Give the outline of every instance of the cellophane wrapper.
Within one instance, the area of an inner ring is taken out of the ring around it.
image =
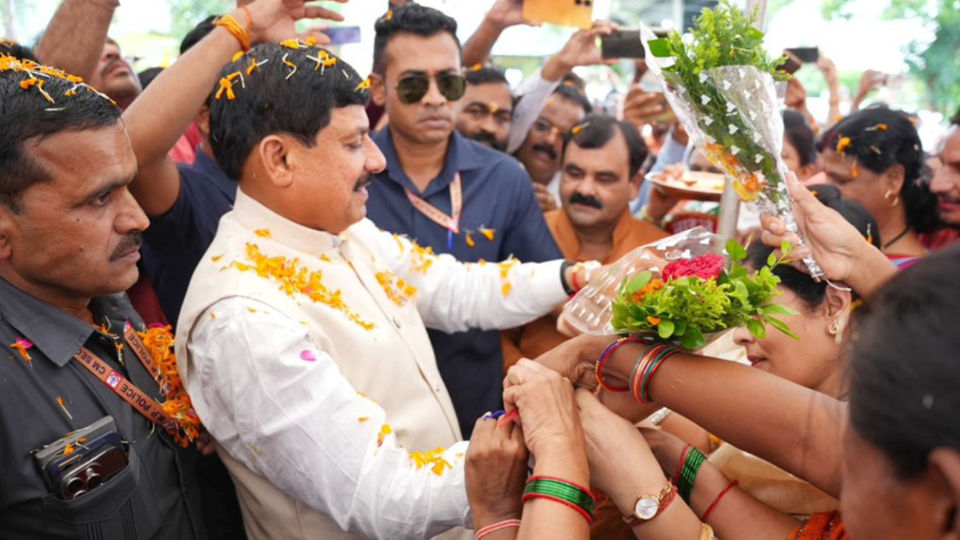
[[[580,332],[597,335],[612,335],[617,333],[611,324],[612,312],[611,306],[624,282],[641,272],[649,271],[658,276],[665,265],[678,260],[688,260],[710,253],[726,256],[723,239],[702,227],[696,227],[658,241],[636,248],[612,264],[595,273],[587,284],[564,305],[562,317]],[[657,332],[650,332],[649,336],[654,339]],[[708,342],[714,336],[706,335]]]
[[[650,52],[647,41],[656,37],[647,27],[642,29],[648,67],[664,86],[666,98],[693,143],[722,171],[744,201],[752,204],[757,212],[776,216],[783,221],[788,232],[799,234],[791,199],[785,180],[788,170],[781,157],[784,131],[780,102],[785,84],[775,82],[771,74],[762,71],[753,66],[724,66],[705,71],[699,75],[699,81],[709,89],[700,99],[694,99],[687,91],[677,74],[663,69],[674,62],[672,58],[657,58]],[[803,260],[815,280],[823,276],[822,270],[811,256]],[[736,142],[731,139],[739,134]]]

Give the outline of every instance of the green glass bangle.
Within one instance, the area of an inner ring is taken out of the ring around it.
[[[592,496],[581,488],[570,483],[555,479],[534,477],[527,482],[524,490],[523,495],[534,494],[544,495],[557,498],[567,502],[581,509],[587,514],[592,517],[595,509],[595,502]]]
[[[691,447],[682,469],[680,477],[677,482],[678,493],[684,501],[689,504],[690,494],[692,492],[699,469],[707,457],[695,447]]]

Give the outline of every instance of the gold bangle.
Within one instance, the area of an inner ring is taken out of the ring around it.
[[[213,23],[214,26],[222,27],[230,33],[240,44],[243,51],[246,52],[250,50],[250,39],[249,34],[246,29],[242,27],[238,21],[230,15],[223,15],[215,20]]]

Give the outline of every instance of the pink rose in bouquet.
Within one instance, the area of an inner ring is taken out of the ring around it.
[[[662,274],[664,281],[669,281],[685,277],[696,277],[704,280],[715,279],[719,278],[722,273],[725,269],[726,263],[724,257],[716,254],[705,254],[692,259],[675,261],[663,268]]]

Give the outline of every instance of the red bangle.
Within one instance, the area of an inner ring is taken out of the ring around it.
[[[521,523],[521,519],[511,519],[489,525],[475,532],[475,540],[480,540],[484,537],[494,532],[508,528],[516,527],[520,527]]]
[[[573,509],[579,513],[586,519],[588,523],[592,523],[593,517],[582,508],[572,503],[561,498],[539,493],[527,493],[521,498],[521,503],[525,503],[529,500],[535,498],[540,498],[560,503]]]
[[[629,385],[619,388],[610,386],[603,378],[603,369],[606,363],[618,348],[627,343],[635,343],[644,341],[640,338],[634,337],[620,337],[606,348],[598,359],[595,365],[595,374],[598,385],[605,390],[616,393],[621,393],[629,391],[630,387]]]
[[[716,507],[723,497],[731,490],[739,484],[738,480],[734,480],[725,488],[719,493],[715,499],[707,509],[704,513],[702,517],[702,521],[706,521],[711,513]]]
[[[683,449],[677,466],[674,474],[672,478],[673,483],[677,484],[681,475],[683,467],[689,452],[692,447],[691,443],[686,443]]]

